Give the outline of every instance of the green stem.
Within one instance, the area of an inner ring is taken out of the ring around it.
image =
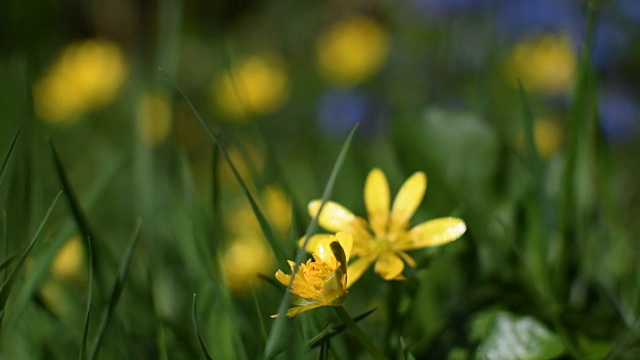
[[[336,312],[343,322],[349,329],[351,332],[366,350],[372,355],[374,359],[386,359],[383,353],[362,331],[355,322],[346,311],[343,306],[333,306]]]

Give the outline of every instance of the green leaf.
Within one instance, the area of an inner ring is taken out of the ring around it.
[[[560,338],[549,330],[538,320],[530,316],[520,316],[506,312],[500,311],[495,314],[495,318],[491,326],[489,326],[487,335],[479,347],[476,354],[476,359],[507,360],[541,360],[552,359],[564,353],[565,349],[563,343]]]

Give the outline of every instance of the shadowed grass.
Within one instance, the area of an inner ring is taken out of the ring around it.
[[[247,198],[256,217],[262,231],[274,252],[276,258],[281,267],[286,266],[287,262],[284,252],[278,242],[275,234],[248,188],[246,184],[229,155],[219,140],[194,105],[182,90],[167,74],[163,72],[171,82],[174,87],[187,103],[195,116],[218,148],[220,154],[228,164],[234,176],[238,182],[243,192]]]
[[[307,340],[306,346],[309,350],[317,347],[321,345],[329,340],[333,337],[341,333],[348,328],[344,323],[342,324],[332,324],[319,333],[308,341]],[[366,318],[378,309],[374,308],[352,318],[352,320],[356,323]]]
[[[212,360],[212,357],[211,357],[201,336],[198,327],[197,318],[196,299],[196,295],[194,292],[192,303],[192,311],[191,313],[192,317],[192,321],[194,328],[194,330],[197,336],[200,347],[200,348],[205,359],[210,360]]]
[[[91,312],[91,308],[93,288],[93,254],[91,248],[90,239],[86,238],[88,252],[89,254],[88,258],[89,260],[88,268],[89,274],[88,282],[87,297],[85,317],[85,321],[83,329],[83,334],[81,342],[81,346],[79,358],[81,360],[85,360],[87,353],[87,341],[90,318]]]
[[[12,153],[18,137],[20,131],[19,127],[15,134],[11,144],[0,169],[0,185],[1,185],[4,179],[4,177],[6,173],[7,166]]]
[[[50,140],[50,147],[54,161],[54,163],[59,179],[67,198],[74,219],[84,239],[92,239],[88,245],[92,247],[91,251],[95,254],[98,254],[95,243],[96,239],[87,219],[87,217],[80,204],[78,198],[73,189],[70,183],[65,169],[52,141]],[[93,261],[94,271],[99,281],[100,286],[98,288],[99,291],[104,288],[107,283],[106,276],[100,268],[98,259],[94,257]]]
[[[137,244],[142,220],[139,217],[136,222],[130,244],[125,254],[125,258],[121,265],[111,293],[107,307],[103,312],[102,318],[90,354],[89,359],[95,359],[97,355],[105,335],[108,325],[111,320],[113,313],[122,293],[134,251]]]
[[[4,319],[5,309],[8,298],[15,283],[18,274],[25,262],[29,254],[33,248],[49,217],[58,200],[62,193],[63,192],[59,192],[54,199],[34,235],[30,243],[20,257],[15,267],[3,284],[0,290],[0,313],[2,313],[2,318],[0,318],[0,334],[1,332],[1,320]]]
[[[304,234],[305,240],[304,245],[298,248],[294,262],[299,265],[304,259],[306,246],[309,239],[316,231],[318,227],[318,217],[331,195],[339,172],[345,161],[347,153],[358,125],[357,123],[351,130],[342,146],[325,187],[321,200],[321,204],[317,214],[312,219]],[[284,333],[284,327],[287,316],[278,316],[275,320],[267,341],[264,354],[264,359],[270,359],[276,355],[281,345],[285,338]],[[297,267],[291,277],[290,282],[280,302],[278,309],[278,314],[285,314],[288,309],[291,295],[289,291],[297,272]]]

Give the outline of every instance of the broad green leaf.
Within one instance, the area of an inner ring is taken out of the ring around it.
[[[484,340],[480,345],[476,354],[476,359],[507,360],[540,360],[553,359],[564,353],[564,346],[559,337],[546,328],[543,323],[531,316],[520,316],[506,312],[501,311],[496,314],[493,324],[489,328]]]

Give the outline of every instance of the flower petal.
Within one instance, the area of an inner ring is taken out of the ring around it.
[[[400,189],[394,200],[391,212],[389,228],[389,233],[393,233],[406,228],[410,219],[413,215],[423,199],[426,190],[427,180],[426,175],[422,172],[416,172],[409,178],[405,182]]]
[[[287,317],[293,317],[298,315],[303,312],[308,311],[312,309],[327,305],[326,303],[320,301],[306,305],[290,308],[287,312]]]
[[[347,269],[347,288],[351,287],[365,272],[368,269],[375,259],[375,257],[371,256],[366,256],[368,257],[359,258],[355,260],[350,263]]]
[[[321,242],[326,242],[328,245],[333,239],[335,235],[327,234],[315,234],[310,237],[306,245],[305,251],[309,253],[315,252],[314,251]],[[298,246],[301,247],[303,246],[305,241],[305,237],[301,237],[298,242]]]
[[[466,227],[464,221],[458,218],[448,217],[431,220],[420,224],[411,229],[407,237],[400,243],[396,247],[397,250],[408,250],[426,247],[438,246],[448,243],[457,239],[465,233]]]
[[[403,278],[401,274],[404,268],[404,263],[394,252],[388,252],[381,255],[376,262],[375,267],[375,272],[379,274],[380,276],[386,280],[391,280]]]
[[[288,287],[291,280],[291,275],[289,275],[285,274],[282,270],[278,270],[275,274],[276,279],[281,283],[286,286]]]
[[[335,202],[327,201],[318,219],[319,225],[328,230],[334,232],[342,231],[352,233],[354,233],[355,227],[359,226],[356,216],[353,213],[343,206]],[[315,217],[320,208],[321,200],[312,200],[308,206],[308,212],[311,217]]]
[[[346,259],[346,263],[342,265],[346,266],[351,255],[351,253],[353,245],[353,236],[349,233],[339,232],[335,234],[335,240],[333,241],[337,241],[341,246],[344,252],[345,257]]]
[[[381,236],[386,232],[389,218],[390,200],[390,192],[388,182],[383,171],[377,168],[373,168],[368,174],[364,190],[364,199],[368,214],[369,223],[376,235]]]

